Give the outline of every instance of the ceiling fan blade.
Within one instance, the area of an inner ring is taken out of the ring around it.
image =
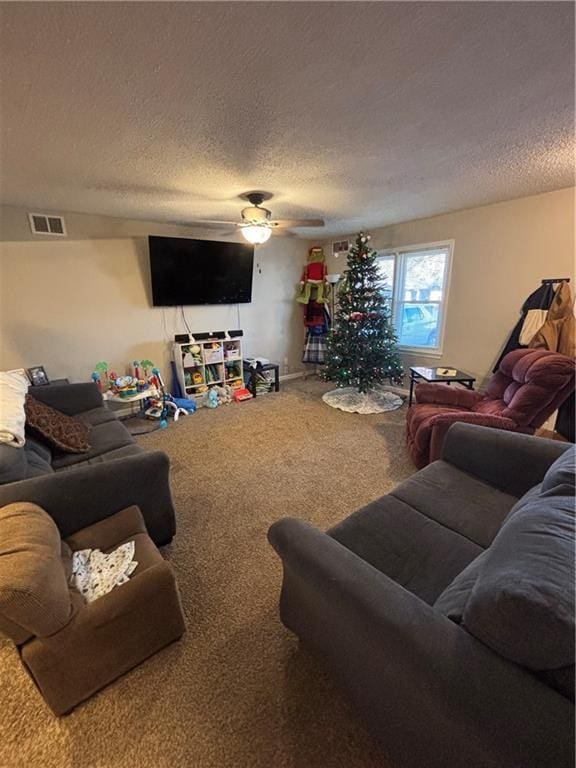
[[[268,223],[275,228],[285,228],[308,227],[323,227],[325,224],[324,220],[320,219],[309,219],[305,220],[289,219],[283,220],[275,220]]]
[[[238,223],[234,221],[218,220],[220,221],[212,220],[193,220],[187,222],[187,226],[194,226],[210,228],[217,228],[236,227]]]

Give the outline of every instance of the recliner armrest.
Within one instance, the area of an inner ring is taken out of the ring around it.
[[[505,492],[520,497],[532,487],[542,481],[547,470],[564,452],[570,448],[570,444],[519,433],[459,422],[452,425],[448,430],[443,443],[442,459],[464,471]]]
[[[280,611],[285,624],[325,657],[391,758],[407,768],[445,768],[450,765],[465,765],[469,768],[501,768],[505,765],[533,768],[549,765],[567,767],[572,765],[573,708],[570,702],[517,666],[497,655],[462,629],[329,536],[302,521],[290,518],[274,523],[269,532],[269,540],[283,561],[284,573]]]
[[[484,396],[479,392],[460,387],[453,386],[441,383],[429,383],[423,382],[418,384],[415,389],[415,393],[417,404],[421,404],[426,403],[431,404],[444,405],[471,410]]]
[[[157,545],[166,544],[175,534],[175,516],[169,484],[169,459],[165,453],[158,451],[140,454],[95,465],[73,469],[0,486],[0,507],[16,501],[29,501],[37,504],[52,516],[64,538],[123,509],[135,505],[139,507],[145,520],[148,533]]]

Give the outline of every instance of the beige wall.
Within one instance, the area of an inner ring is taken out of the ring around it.
[[[148,357],[168,369],[168,343],[176,332],[186,332],[178,310],[151,308],[146,241],[136,227],[150,228],[147,223],[133,222],[119,225],[130,236],[119,239],[119,231],[108,219],[92,217],[70,218],[76,237],[105,237],[110,239],[9,241],[23,227],[21,212],[13,211],[0,244],[0,369],[44,364],[50,377],[68,376],[73,380],[86,380],[97,361],[104,359],[119,370],[132,360]],[[544,277],[574,276],[574,189],[569,189],[411,222],[371,231],[375,248],[398,247],[452,239],[455,243],[442,358],[406,357],[406,364],[453,365],[469,371],[481,379],[488,374],[518,316],[523,301]],[[252,304],[240,305],[240,324],[236,306],[185,308],[191,330],[217,330],[241,326],[245,331],[245,353],[266,356],[283,364],[288,357],[288,372],[299,372],[304,333],[300,308],[293,299],[310,241],[273,237],[269,243],[256,251],[256,263]],[[329,271],[341,271],[346,267],[343,259],[329,261]],[[196,235],[191,230],[181,229],[164,233]]]
[[[544,194],[409,222],[371,231],[373,247],[377,249],[414,245],[454,239],[454,249],[443,352],[441,358],[405,356],[406,365],[448,365],[460,367],[482,379],[490,372],[510,332],[518,319],[521,306],[527,296],[538,287],[542,278],[571,277],[574,285],[574,189],[565,189]],[[345,268],[345,259],[329,259],[329,271],[340,272]],[[331,253],[331,239],[325,249]]]
[[[0,242],[0,369],[44,365],[50,378],[67,376],[73,381],[88,380],[96,361],[105,360],[120,372],[134,359],[150,358],[168,374],[169,344],[176,332],[187,332],[177,308],[151,308],[147,244],[144,238],[88,240],[54,240],[38,242]],[[288,359],[288,372],[299,371],[304,334],[302,314],[294,300],[295,292],[309,244],[303,240],[275,237],[265,246],[256,250],[252,303],[239,305],[239,320],[237,306],[185,307],[186,318],[192,331],[225,330],[240,326],[245,331],[244,354],[264,356],[279,362],[284,373],[284,359]]]

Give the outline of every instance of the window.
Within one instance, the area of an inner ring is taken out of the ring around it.
[[[381,276],[384,283],[384,293],[391,299],[393,320],[398,335],[400,347],[406,350],[414,350],[427,351],[432,354],[441,354],[452,248],[452,243],[441,243],[382,252],[379,262]]]

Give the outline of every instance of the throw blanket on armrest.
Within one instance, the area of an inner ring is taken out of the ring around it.
[[[23,448],[25,441],[25,415],[24,406],[25,398],[28,388],[28,381],[23,374],[16,372],[0,372],[0,443],[12,446],[16,448]]]

